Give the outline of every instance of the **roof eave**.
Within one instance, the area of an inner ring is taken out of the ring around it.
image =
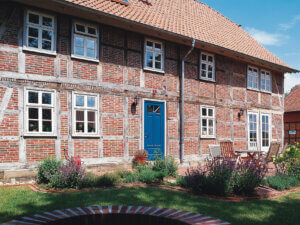
[[[145,24],[114,15],[101,11],[80,5],[62,0],[51,0],[51,1],[83,10],[90,12],[92,12],[100,16],[105,16],[111,18],[113,18],[120,21],[120,20],[126,22],[130,24],[144,27],[153,30],[161,32],[159,33],[164,33],[175,37],[180,38],[185,40],[186,44],[194,38],[182,35],[169,31],[158,28]],[[256,61],[263,62],[271,66],[276,68],[276,67],[284,72],[292,73],[296,73],[300,71],[293,68],[274,63],[255,57],[239,52],[216,45],[196,39],[196,40],[199,44],[210,46],[213,48],[219,49],[219,52],[225,51],[236,55],[244,59],[248,59],[250,61]],[[30,4],[30,2],[36,2],[33,0],[15,0],[13,1],[21,2],[26,4]],[[44,2],[40,0],[39,0],[37,1]]]

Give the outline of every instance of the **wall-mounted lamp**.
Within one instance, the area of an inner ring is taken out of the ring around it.
[[[238,117],[240,121],[241,115],[242,117],[244,113],[244,109],[242,108],[240,108],[240,110],[238,114]]]
[[[136,112],[136,107],[138,104],[139,97],[137,96],[135,96],[134,101],[131,105],[131,112],[133,116]]]
[[[135,100],[134,104],[137,105],[138,105],[138,103],[139,97],[137,96],[135,96],[134,100]]]

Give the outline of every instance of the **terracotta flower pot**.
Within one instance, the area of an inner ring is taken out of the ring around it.
[[[135,159],[136,163],[145,164],[146,162],[147,157],[143,156],[135,156]]]

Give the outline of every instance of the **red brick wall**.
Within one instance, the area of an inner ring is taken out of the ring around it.
[[[18,141],[0,141],[0,163],[18,162],[19,158],[19,145]]]
[[[17,72],[18,70],[18,55],[17,53],[13,53],[5,51],[0,51],[0,71],[4,71]]]
[[[53,139],[27,139],[26,142],[26,157],[28,162],[35,162],[40,161],[47,158],[49,156],[55,156],[55,140]]]
[[[74,154],[75,156],[79,156],[82,158],[99,158],[99,152],[98,148],[99,140],[97,139],[74,139]]]
[[[123,140],[103,140],[103,156],[106,157],[120,157],[124,156],[124,144]]]
[[[40,55],[28,54],[30,53],[26,54],[25,68],[25,72],[31,74],[41,75],[48,76],[54,76],[54,57],[49,57]]]

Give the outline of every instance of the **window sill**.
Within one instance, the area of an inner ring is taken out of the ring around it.
[[[100,135],[98,134],[91,135],[87,134],[72,134],[72,137],[79,138],[100,138]]]
[[[27,133],[23,135],[25,139],[26,138],[35,137],[48,138],[46,137],[51,138],[56,138],[57,136],[57,134],[53,134],[49,133],[51,134],[37,133]]]
[[[214,79],[209,79],[201,78],[200,76],[199,80],[204,81],[211,82],[212,83],[216,83],[216,80]]]
[[[204,139],[216,139],[216,136],[202,136],[199,138]]]
[[[33,52],[42,54],[55,56],[57,55],[56,51],[51,51],[45,50],[34,48],[29,47],[25,46],[23,46],[23,51]]]
[[[72,54],[71,57],[73,59],[83,60],[86,61],[99,63],[99,59],[95,59],[83,57],[75,55]]]
[[[270,91],[261,90],[262,93],[271,94],[273,93]]]
[[[144,70],[145,71],[154,72],[162,74],[165,74],[165,72],[166,71],[157,69],[149,68],[145,67]]]
[[[247,90],[255,91],[259,92],[260,90],[255,88],[247,87]]]

